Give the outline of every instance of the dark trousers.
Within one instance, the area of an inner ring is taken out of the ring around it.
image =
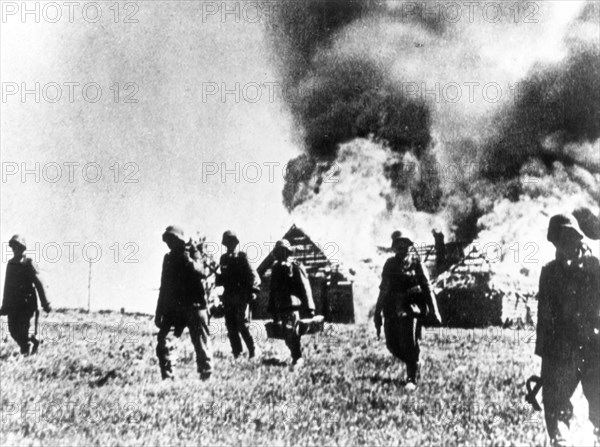
[[[600,428],[600,353],[598,349],[590,349],[586,351],[576,349],[571,355],[551,357],[543,357],[541,374],[543,383],[542,392],[546,424],[549,435],[553,439],[558,433],[558,421],[564,422],[568,426],[573,413],[573,407],[570,400],[581,380],[583,392],[589,404],[589,418],[595,428]]]
[[[195,350],[196,355],[197,369],[199,373],[210,373],[212,370],[212,358],[209,334],[209,328],[208,313],[206,309],[183,309],[172,315],[166,315],[157,336],[157,343],[156,352],[159,362],[162,377],[167,378],[172,376],[172,366],[169,356],[168,335],[172,328],[174,328],[176,336],[180,336],[184,328],[187,327],[189,331],[191,340]]]
[[[384,331],[386,339],[386,345],[389,351],[395,356],[406,363],[414,363],[418,362],[420,352],[419,341],[421,334],[421,325],[418,319],[407,316],[398,317],[398,316],[385,317],[384,324]]]
[[[407,381],[416,383],[420,377],[419,362],[419,357],[420,353],[419,340],[421,336],[421,322],[416,318],[407,315],[397,316],[393,315],[390,317],[385,317],[384,324],[384,329],[386,340],[386,346],[391,353],[406,364]]]
[[[255,346],[254,341],[250,332],[249,309],[248,304],[237,303],[236,305],[225,305],[224,312],[225,324],[228,332],[228,336],[234,357],[238,357],[243,351],[242,343],[241,339],[243,339],[251,356],[255,351]]]
[[[299,311],[288,311],[280,313],[280,314],[285,342],[290,351],[293,361],[299,360],[302,356],[301,345],[301,338],[298,325],[300,318]]]
[[[11,336],[19,346],[21,354],[29,355],[30,343],[36,339],[33,335],[29,336],[30,322],[33,315],[31,312],[24,312],[20,313],[8,314],[8,328]]]

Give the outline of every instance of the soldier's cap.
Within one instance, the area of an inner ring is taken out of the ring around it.
[[[16,234],[11,237],[11,238],[8,243],[9,247],[13,248],[16,245],[21,245],[25,250],[27,246],[25,238],[20,235]]]
[[[282,240],[278,240],[275,244],[275,249],[282,248],[286,250],[291,254],[293,252],[292,247],[290,243],[287,239],[280,239]]]
[[[406,237],[399,237],[395,239],[392,242],[391,248],[394,249],[402,247],[409,247],[413,245],[414,244],[412,240],[410,238]]]
[[[578,234],[580,238],[583,238],[584,236],[581,230],[577,221],[573,215],[569,214],[557,214],[550,218],[547,235],[547,240],[554,243],[559,239],[560,233],[563,229],[569,229],[573,231]]]
[[[397,239],[401,237],[402,237],[402,232],[398,230],[395,230],[391,235],[391,237],[392,241]]]
[[[228,230],[223,233],[222,240],[222,244],[224,245],[230,241],[234,241],[237,245],[239,242],[239,240],[237,236],[233,231],[229,230]]]
[[[166,241],[167,237],[171,236],[176,238],[185,243],[186,241],[184,234],[184,230],[180,227],[175,225],[170,225],[172,226],[168,226],[162,236],[163,241],[167,242]]]

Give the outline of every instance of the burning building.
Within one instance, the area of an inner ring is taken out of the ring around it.
[[[326,320],[331,322],[350,323],[354,322],[355,318],[353,298],[353,285],[337,260],[331,259],[325,254],[324,249],[315,242],[301,229],[293,224],[283,237],[289,241],[293,249],[292,259],[303,265],[309,277],[317,314],[324,316]],[[272,317],[267,311],[270,287],[271,266],[275,260],[272,251],[262,262],[257,269],[261,279],[261,294],[253,310],[253,318],[264,319]]]
[[[291,3],[285,14],[275,17],[270,30],[274,59],[281,79],[302,93],[286,104],[302,152],[290,162],[282,197],[294,220],[319,240],[336,240],[346,265],[354,269],[355,310],[363,318],[376,301],[384,257],[375,247],[388,244],[392,230],[406,231],[416,243],[431,240],[431,229],[442,230],[449,240],[497,244],[502,251],[491,264],[489,281],[511,277],[528,295],[535,292],[541,267],[555,256],[545,237],[549,216],[586,207],[597,217],[600,203],[600,100],[600,49],[597,37],[600,7],[596,2],[539,2],[539,20],[529,23],[511,20],[510,4],[502,4],[501,19],[491,27],[483,4],[476,6],[468,20],[449,21],[425,8],[424,14],[402,14],[413,2],[310,0]],[[449,2],[434,2],[439,8],[457,4]],[[476,86],[477,91],[467,92],[466,85]]]

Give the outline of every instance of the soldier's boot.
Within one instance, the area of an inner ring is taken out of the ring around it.
[[[161,372],[161,376],[163,380],[170,379],[174,379],[174,375],[173,375],[171,362],[169,358],[169,350],[167,346],[159,342],[156,349],[156,353],[159,361],[159,365]]]
[[[163,380],[169,379],[173,380],[174,378],[174,374],[173,374],[170,360],[159,360],[159,364],[161,372],[161,376]]]
[[[552,447],[565,447],[569,445],[569,440],[570,436],[569,429],[569,425],[566,421],[558,420],[555,428],[549,431],[550,439]]]
[[[29,342],[29,355],[34,355],[37,353],[40,343],[35,336],[31,336]]]
[[[410,362],[406,364],[407,377],[405,389],[408,391],[412,391],[416,389],[418,381],[420,377],[420,366],[418,362]]]

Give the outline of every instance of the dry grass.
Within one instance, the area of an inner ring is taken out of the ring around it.
[[[533,413],[524,401],[524,380],[538,371],[539,363],[532,358],[533,344],[526,343],[528,332],[497,328],[470,331],[432,329],[425,331],[422,344],[423,381],[417,392],[408,396],[401,384],[405,369],[387,352],[383,341],[377,342],[371,326],[346,325],[329,327],[326,333],[303,338],[306,361],[304,369],[291,373],[285,364],[288,354],[284,342],[265,340],[263,327],[256,323],[262,355],[260,361],[231,360],[222,320],[214,320],[215,376],[208,382],[200,381],[195,370],[194,354],[187,333],[174,344],[176,382],[162,383],[154,353],[156,331],[150,317],[113,314],[86,314],[70,311],[44,316],[41,334],[44,339],[38,356],[20,359],[2,321],[1,369],[2,445],[224,445],[338,445],[540,445],[546,441],[541,413]]]

